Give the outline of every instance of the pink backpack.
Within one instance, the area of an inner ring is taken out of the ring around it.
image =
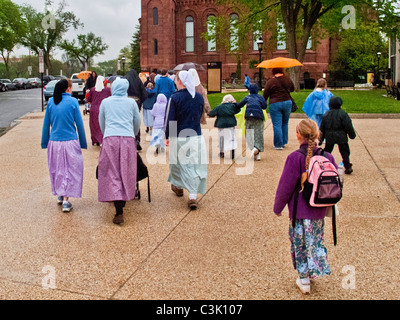
[[[302,192],[304,199],[313,207],[331,207],[338,203],[342,197],[342,189],[343,187],[341,183],[339,174],[335,166],[328,158],[323,156],[323,150],[319,149],[319,156],[318,153],[311,158],[308,173],[308,178],[304,186],[304,190]]]

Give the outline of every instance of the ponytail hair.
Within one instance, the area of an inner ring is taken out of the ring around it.
[[[66,90],[70,87],[72,87],[72,81],[68,79],[63,79],[59,81],[58,81],[55,87],[53,96],[54,102],[57,106],[62,100],[62,94],[66,92]]]
[[[302,120],[297,127],[297,131],[304,139],[304,140],[308,142],[308,145],[306,161],[306,172],[303,174],[302,179],[302,187],[304,186],[304,182],[307,180],[310,161],[314,154],[314,150],[317,139],[318,141],[319,135],[319,129],[317,123],[309,119],[305,119],[307,120]]]

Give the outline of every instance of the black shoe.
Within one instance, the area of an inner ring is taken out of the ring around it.
[[[142,151],[142,148],[140,144],[138,144],[137,147],[137,151]]]
[[[113,223],[117,225],[120,225],[124,223],[123,215],[116,215],[113,220]]]
[[[225,156],[223,152],[221,152],[219,156],[221,157],[219,158],[224,158]]]
[[[350,175],[355,171],[351,168],[347,169],[346,168],[345,173],[346,175]]]
[[[149,127],[146,128],[146,133],[149,133]]]

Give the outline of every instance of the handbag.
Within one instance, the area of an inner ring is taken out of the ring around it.
[[[276,78],[280,83],[282,88],[286,91],[287,91],[290,97],[290,99],[292,102],[292,108],[291,112],[293,113],[297,111],[298,108],[294,100],[291,95],[289,90],[285,87],[284,87],[279,79],[281,78],[280,77]]]
[[[137,155],[137,177],[136,190],[137,188],[136,194],[136,198],[140,201],[141,197],[139,186],[139,182],[147,178],[148,192],[148,200],[150,204],[151,202],[150,183],[149,172],[147,167],[144,163],[138,152]]]

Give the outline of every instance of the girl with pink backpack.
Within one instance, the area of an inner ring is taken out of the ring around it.
[[[300,146],[299,150],[289,155],[286,162],[276,194],[274,208],[274,212],[278,217],[282,216],[282,212],[287,204],[289,209],[290,227],[289,231],[291,243],[291,250],[293,265],[298,274],[297,285],[303,294],[310,294],[310,280],[319,277],[332,274],[328,263],[327,250],[324,243],[324,235],[325,217],[327,216],[329,207],[313,207],[303,196],[299,196],[305,185],[308,178],[308,171],[310,168],[310,162],[319,150],[317,146],[319,131],[317,124],[313,121],[308,119],[300,122],[296,129],[297,136]],[[337,168],[335,161],[332,155],[324,152],[324,156]]]

